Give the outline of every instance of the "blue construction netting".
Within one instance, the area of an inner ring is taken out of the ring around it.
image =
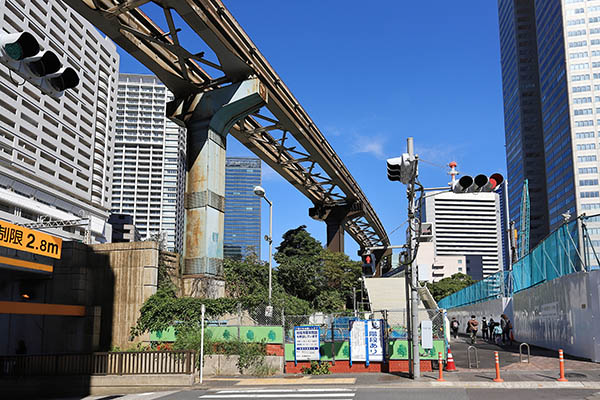
[[[470,286],[442,299],[437,303],[440,308],[448,309],[482,301],[492,298],[499,297],[502,293],[504,277],[504,273],[500,271]]]
[[[437,303],[440,308],[449,309],[475,303],[502,296],[510,296],[514,293],[567,274],[584,270],[584,267],[579,250],[579,240],[577,219],[560,227],[540,243],[528,254],[512,266],[512,271],[498,272],[473,285],[442,299]]]
[[[513,265],[511,273],[512,287],[512,292],[518,292],[540,283],[554,279],[564,275],[583,270],[579,249],[578,230],[577,221],[573,221],[560,227],[540,243],[528,254]]]

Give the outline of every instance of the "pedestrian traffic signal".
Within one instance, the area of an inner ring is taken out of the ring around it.
[[[53,51],[47,50],[42,50],[36,38],[30,32],[19,32],[21,33],[4,34],[0,34],[0,61],[24,79],[30,82],[39,88],[43,93],[55,97],[60,97],[64,90],[70,89],[76,87],[79,83],[79,76],[73,68],[63,66],[58,56]]]
[[[461,177],[453,186],[452,191],[456,193],[487,192],[492,192],[502,183],[504,179],[502,175],[498,173],[495,173],[488,177],[488,176],[481,174],[474,177],[476,178],[466,175]]]
[[[366,253],[362,255],[362,271],[364,276],[372,276],[374,275],[376,271],[375,258],[374,254],[370,253]]]
[[[390,181],[399,181],[404,184],[408,184],[410,180],[415,174],[415,161],[414,157],[410,157],[408,153],[404,153],[401,157],[392,158],[387,160],[387,176]]]

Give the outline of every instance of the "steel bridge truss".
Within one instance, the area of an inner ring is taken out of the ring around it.
[[[307,197],[317,208],[324,209],[340,206],[349,207],[362,211],[343,221],[345,231],[363,248],[373,246],[389,246],[388,237],[374,210],[357,183],[310,117],[220,0],[133,0],[125,1],[103,0],[63,0],[154,73],[169,89],[177,99],[169,106],[169,110],[181,109],[185,104],[192,102],[196,94],[256,76],[267,89],[266,107],[238,122],[231,130],[231,134]],[[201,40],[205,51],[195,52],[187,49],[181,41],[190,41],[187,32],[194,32]]]

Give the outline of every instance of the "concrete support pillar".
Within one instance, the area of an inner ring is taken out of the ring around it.
[[[355,218],[363,214],[362,208],[358,202],[346,205],[328,206],[316,206],[309,209],[309,216],[314,219],[326,222],[327,226],[327,249],[333,252],[339,252],[344,253],[344,224],[347,219]]]
[[[205,281],[207,276],[218,278],[222,277],[225,187],[226,136],[231,127],[238,121],[261,108],[266,103],[266,90],[257,79],[250,79],[245,81],[171,102],[168,107],[168,114],[171,119],[187,128],[187,170],[185,200],[185,229],[183,274],[200,276]],[[207,288],[209,293],[196,293],[196,295],[211,297],[221,297],[223,290]]]

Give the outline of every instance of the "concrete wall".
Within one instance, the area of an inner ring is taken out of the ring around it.
[[[599,295],[600,271],[593,271],[570,274],[516,293],[513,298],[515,316],[514,321],[514,333],[517,340],[522,341],[549,349],[557,349],[561,348],[568,354],[585,358],[600,362],[600,309]]]
[[[127,347],[132,344],[129,340],[130,327],[134,326],[140,314],[139,310],[146,299],[156,292],[157,288],[159,253],[157,242],[147,241],[144,242],[100,244],[92,246],[93,252],[99,255],[104,255],[114,276],[114,289],[112,301],[113,313],[112,324],[112,346]],[[149,335],[145,334],[138,339],[149,342]]]
[[[495,322],[500,322],[500,314],[505,314],[513,321],[513,319],[512,298],[497,298],[485,302],[473,304],[448,310],[447,315],[450,321],[454,316],[459,322],[460,324],[459,333],[466,333],[467,322],[473,314],[479,322],[485,316],[488,322],[492,317]],[[480,328],[477,335],[481,336],[481,330]]]

